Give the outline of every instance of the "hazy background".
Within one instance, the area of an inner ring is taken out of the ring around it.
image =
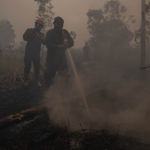
[[[92,118],[92,128],[104,129],[108,129],[117,133],[123,132],[125,134],[140,138],[149,141],[150,133],[149,108],[150,90],[149,81],[145,82],[141,82],[139,79],[140,46],[130,49],[122,49],[124,48],[121,44],[115,53],[117,57],[117,62],[113,67],[108,58],[104,56],[105,52],[112,48],[104,47],[104,50],[99,47],[94,49],[93,52],[96,50],[102,52],[98,56],[98,61],[92,58],[88,66],[82,65],[83,57],[82,49],[80,49],[81,54],[75,49],[73,55],[75,63],[79,76]],[[91,128],[91,120],[87,114],[87,111],[84,106],[74,75],[71,76],[69,86],[62,82],[64,81],[57,78],[55,83],[45,94],[44,103],[49,103],[49,114],[54,123],[62,125],[70,124],[70,129],[75,130],[81,129],[79,123],[81,123],[84,128]],[[101,9],[108,0],[52,0],[54,16],[61,16],[65,21],[64,27],[69,31],[74,31],[78,34],[75,40],[75,47],[82,47],[84,43],[90,36],[87,29],[87,22],[88,18],[86,15],[89,9]],[[0,0],[0,19],[6,19],[11,22],[15,30],[16,36],[15,41],[20,43],[22,36],[26,29],[34,26],[34,21],[37,15],[37,4],[32,0]],[[127,15],[135,15],[136,23],[130,28],[134,31],[139,29],[141,20],[141,0],[119,0],[127,9]],[[102,61],[101,56],[105,57]]]
[[[55,14],[55,16],[61,16],[65,21],[64,28],[65,28],[69,31],[74,31],[78,34],[77,35],[75,42],[75,47],[81,47],[85,44],[84,43],[89,37],[90,36],[87,29],[87,19],[86,13],[87,13],[89,9],[101,9],[107,0],[56,0],[52,0],[52,5],[54,6],[53,11]],[[34,20],[36,19],[37,13],[37,3],[33,0],[0,0],[0,20],[2,19],[6,19],[10,21],[13,26],[15,30],[16,38],[15,37],[15,42],[19,43],[22,38],[22,36],[26,29],[34,26]],[[141,0],[120,0],[121,3],[126,6],[128,10],[127,13],[131,15],[135,15],[136,22],[135,26],[132,27],[132,29],[138,29],[140,24],[141,14]]]

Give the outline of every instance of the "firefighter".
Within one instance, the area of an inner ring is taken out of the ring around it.
[[[84,64],[87,65],[88,65],[89,58],[89,54],[90,48],[87,43],[88,42],[85,42],[85,46],[83,47],[84,57]]]
[[[68,77],[69,73],[68,65],[67,63],[67,59],[65,53],[67,49],[73,46],[74,42],[69,33],[67,30],[63,29],[64,20],[60,17],[56,17],[54,20],[53,25],[54,23],[54,28],[48,31],[46,35],[46,45],[48,50],[47,51],[46,65],[45,78],[46,87],[49,87],[52,82],[52,81],[55,76],[55,75],[57,71],[59,75],[64,77]]]
[[[23,39],[27,42],[25,50],[24,62],[25,66],[24,71],[24,77],[25,79],[24,86],[28,86],[29,84],[29,74],[31,67],[31,63],[33,63],[35,76],[36,81],[37,85],[37,86],[41,86],[41,84],[39,80],[40,68],[40,58],[41,44],[41,42],[44,46],[46,43],[45,35],[44,34],[40,32],[44,25],[44,23],[42,19],[37,19],[35,22],[35,27],[33,28],[28,28],[23,35]]]
[[[0,59],[2,57],[2,53],[1,42],[0,43]]]

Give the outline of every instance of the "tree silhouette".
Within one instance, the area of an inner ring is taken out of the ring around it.
[[[7,20],[2,19],[0,22],[0,41],[2,45],[2,47],[8,47],[12,45],[13,43],[14,45],[14,40],[15,36],[16,36],[14,32],[13,27],[9,21]]]
[[[88,18],[88,26],[89,32],[92,36],[88,43],[92,44],[90,45],[95,48],[95,56],[97,57],[103,54],[99,52],[108,49],[109,59],[109,60],[111,64],[114,63],[116,55],[114,54],[118,53],[122,53],[125,50],[130,46],[130,43],[133,38],[133,34],[129,29],[130,24],[135,23],[135,21],[134,16],[129,16],[128,20],[125,15],[127,8],[121,5],[121,3],[117,0],[110,0],[112,1],[108,1],[104,6],[104,9],[94,10],[89,10],[87,14]]]
[[[45,32],[52,27],[52,22],[54,13],[52,11],[53,5],[52,7],[51,0],[35,0],[38,4],[39,5],[38,12],[38,17],[36,18],[40,18],[44,20],[44,28]]]

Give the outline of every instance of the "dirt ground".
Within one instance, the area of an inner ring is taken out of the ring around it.
[[[66,127],[63,128],[55,125],[53,125],[53,121],[49,118],[46,111],[39,114],[36,114],[31,117],[27,117],[24,121],[20,119],[20,123],[14,123],[10,126],[0,129],[0,150],[47,150],[45,149],[54,150],[150,150],[150,145],[142,143],[141,141],[128,137],[121,135],[115,134],[110,134],[109,131],[94,130],[90,130],[82,129],[78,131],[70,133],[68,128]],[[10,115],[15,114],[33,107],[39,106],[41,103],[43,97],[44,89],[43,87],[40,88],[36,86],[34,82],[30,84],[30,88],[24,88],[22,83],[13,83],[13,82],[6,85],[1,85],[0,90],[0,103],[1,101],[0,110],[0,127],[3,122],[2,120]]]
[[[31,82],[30,84],[30,88],[24,88],[23,84],[21,83],[12,83],[14,82],[0,86],[0,99],[1,103],[0,108],[0,119],[7,117],[9,115],[11,115],[19,112],[23,110],[31,108],[36,106],[39,105],[40,101],[43,97],[43,91],[42,87],[40,88],[36,86],[34,82]]]

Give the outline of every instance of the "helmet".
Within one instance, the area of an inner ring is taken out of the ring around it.
[[[44,21],[42,19],[38,19],[34,22],[37,23],[38,23],[44,26]]]

